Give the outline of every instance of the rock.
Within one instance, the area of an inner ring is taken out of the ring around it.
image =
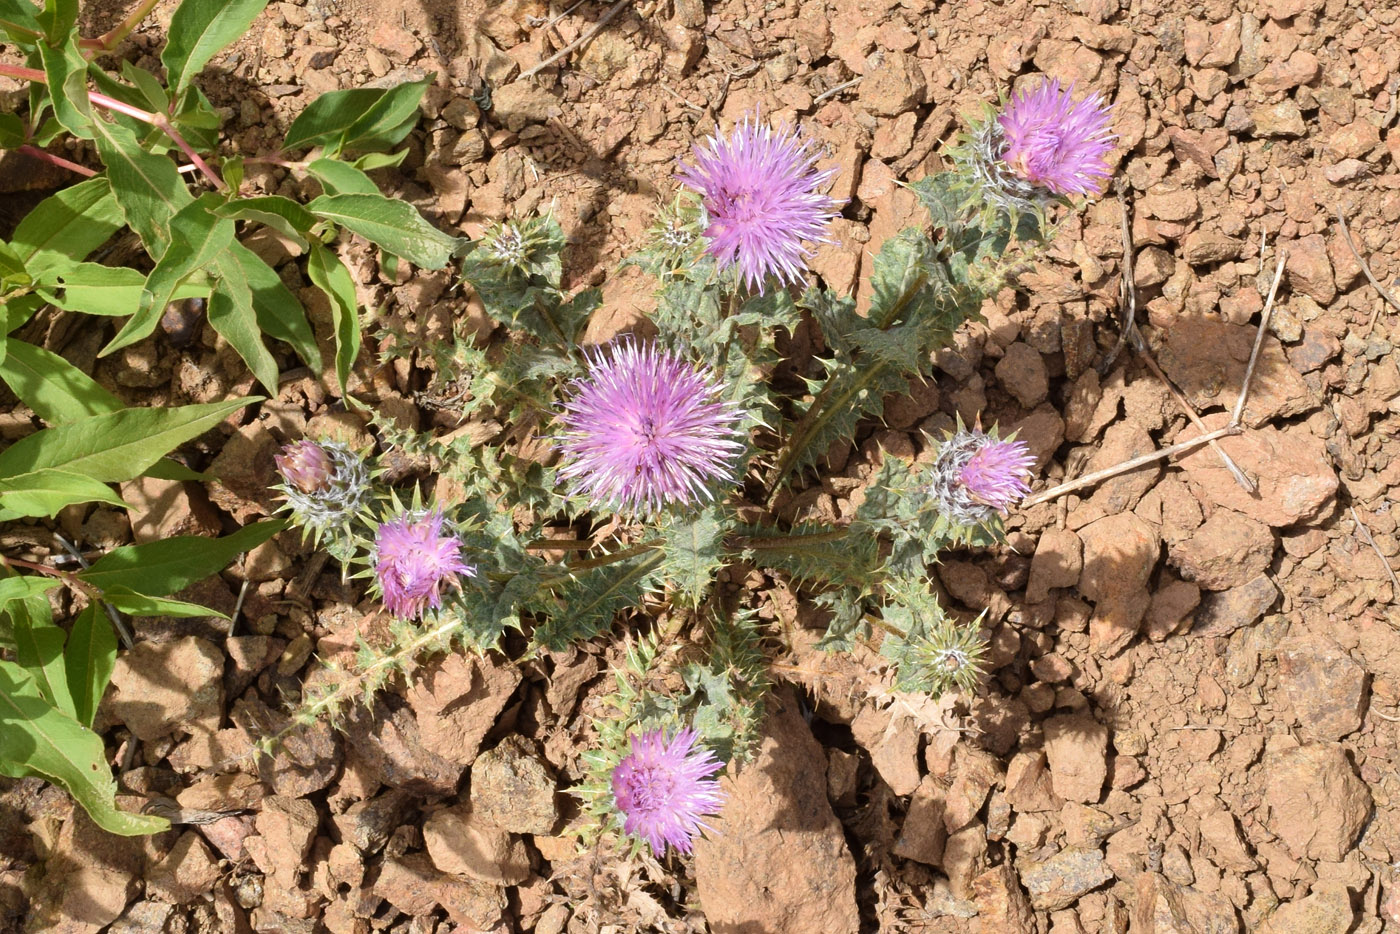
[[[923,781],[913,794],[898,836],[893,843],[892,852],[900,858],[913,860],[936,867],[941,862],[947,837],[944,816],[945,807],[942,787],[933,776],[925,776]]]
[[[367,45],[377,49],[382,53],[392,56],[397,61],[406,62],[414,57],[422,47],[421,42],[406,29],[394,21],[381,21],[374,28]]]
[[[475,761],[481,741],[491,729],[522,679],[517,666],[496,663],[485,657],[469,657],[459,653],[452,653],[430,663],[418,672],[408,693],[409,704],[414,713],[423,746],[432,753],[468,767]]]
[[[1371,168],[1367,162],[1348,157],[1324,169],[1324,175],[1328,181],[1334,184],[1342,184],[1356,180],[1370,173]]]
[[[438,905],[446,910],[453,922],[466,930],[491,930],[501,923],[506,903],[505,891],[496,886],[470,878],[457,877],[438,871],[426,853],[416,853],[385,860],[371,888],[374,895],[383,899],[396,909],[412,917],[430,915]]]
[[[1112,655],[1124,648],[1136,633],[1149,603],[1147,583],[1158,557],[1160,542],[1156,529],[1133,513],[1104,516],[1079,531],[1084,547],[1083,569],[1078,586],[1080,592],[1096,606],[1090,625],[1092,650],[1098,653]]]
[[[1186,190],[1160,192],[1147,195],[1140,202],[1142,209],[1148,216],[1167,221],[1181,222],[1193,219],[1200,209],[1195,191]]]
[[[1135,285],[1140,289],[1161,284],[1169,279],[1175,270],[1175,259],[1169,251],[1157,246],[1146,246],[1138,252],[1133,268]]]
[[[1309,296],[1323,306],[1330,302],[1336,297],[1336,286],[1325,240],[1321,234],[1312,234],[1296,241],[1289,249],[1286,275],[1293,290]]]
[[[372,855],[382,849],[392,833],[399,826],[413,798],[410,794],[400,789],[394,788],[371,799],[355,802],[344,813],[333,818],[343,841],[353,845],[361,854]]]
[[[695,844],[695,870],[699,900],[710,927],[717,934],[762,931],[772,934],[808,934],[815,931],[854,934],[861,929],[855,891],[856,871],[842,828],[826,797],[823,752],[798,710],[791,693],[773,695],[754,758],[720,781],[727,798],[722,813],[711,821],[716,833],[703,836]]]
[[[1144,629],[1148,638],[1153,641],[1161,641],[1178,631],[1201,602],[1201,590],[1196,584],[1175,580],[1153,593]]]
[[[1203,317],[1182,317],[1165,333],[1157,358],[1163,370],[1199,410],[1221,405],[1231,409],[1237,399],[1254,345],[1257,328]],[[1244,415],[1245,425],[1259,426],[1275,418],[1300,414],[1315,406],[1314,397],[1299,373],[1290,366],[1279,341],[1271,335],[1266,335],[1252,381]]]
[[[988,868],[988,845],[986,828],[979,823],[973,823],[950,835],[945,844],[944,857],[940,867],[949,879],[949,887],[954,896],[961,899],[973,898],[973,881]]]
[[[977,906],[980,930],[997,932],[1001,934],[1035,934],[1036,928],[1034,912],[1009,864],[1004,863],[999,866],[988,870],[975,878],[971,885],[973,899]]]
[[[248,837],[244,842],[248,852],[260,869],[269,877],[268,884],[284,890],[296,889],[305,860],[311,849],[319,820],[315,805],[304,799],[292,799],[274,795],[264,799],[254,822],[258,837]]]
[[[1217,808],[1204,815],[1200,821],[1200,831],[1202,839],[1209,844],[1214,851],[1216,865],[1240,873],[1248,873],[1257,868],[1255,861],[1250,855],[1242,838],[1234,817],[1230,812]]]
[[[1114,873],[1106,866],[1102,850],[1097,848],[1068,848],[1040,861],[1017,860],[1017,869],[1022,883],[1029,893],[1031,905],[1037,910],[1052,911],[1068,907],[1085,894],[1111,880]]]
[[[1256,107],[1252,112],[1254,127],[1254,135],[1258,137],[1302,137],[1307,129],[1298,105],[1289,97],[1275,104]]]
[[[426,748],[413,711],[402,698],[382,693],[370,706],[354,705],[346,716],[345,738],[377,778],[385,784],[417,794],[446,796],[454,793],[466,765],[435,753]]]
[[[870,238],[865,225],[843,218],[834,218],[828,229],[829,242],[816,244],[815,252],[808,264],[837,295],[849,295],[855,291],[862,254]]]
[[[1264,763],[1266,777],[1265,798],[1268,814],[1264,825],[1282,840],[1294,858],[1339,862],[1355,845],[1373,810],[1372,798],[1367,786],[1357,777],[1343,746],[1335,743],[1315,743],[1267,754]]]
[[[207,487],[211,501],[232,515],[239,524],[246,524],[256,518],[272,514],[277,509],[279,493],[272,487],[281,481],[272,459],[279,449],[279,443],[269,432],[264,422],[259,421],[246,425],[229,437],[208,467],[207,472],[216,478]]]
[[[891,717],[890,712],[867,708],[858,715],[852,723],[852,729],[857,743],[869,750],[873,767],[895,795],[910,795],[919,786],[922,776],[919,757],[921,733],[914,719],[908,716]]]
[[[147,900],[137,902],[130,906],[120,919],[104,930],[104,934],[147,934],[166,931],[166,926],[175,909],[173,905],[163,901]]]
[[[1297,900],[1281,905],[1267,918],[1259,929],[1259,934],[1348,934],[1356,918],[1349,894],[1344,887],[1328,887]]]
[[[859,88],[858,101],[869,112],[878,116],[894,117],[919,105],[924,101],[927,89],[923,71],[917,58],[908,52],[884,53],[882,60],[867,72]]]
[[[146,874],[147,892],[171,903],[186,904],[212,891],[221,874],[217,859],[197,831],[189,830],[180,835],[168,853],[156,863],[148,867]]]
[[[1335,640],[1305,631],[1289,638],[1277,648],[1280,678],[1291,702],[1303,736],[1308,739],[1326,741],[1339,740],[1361,728],[1366,704],[1366,672]]]
[[[1360,160],[1380,143],[1380,133],[1375,125],[1364,119],[1358,119],[1333,131],[1326,141],[1324,150],[1333,161],[1349,160]]]
[[[1254,78],[1252,82],[1253,87],[1267,93],[1285,91],[1309,83],[1317,77],[1320,71],[1319,61],[1314,54],[1300,49],[1295,51],[1286,59],[1270,61]]]
[[[1223,591],[1209,593],[1204,596],[1196,613],[1192,629],[1193,634],[1211,637],[1226,636],[1239,629],[1253,625],[1274,605],[1280,594],[1278,588],[1268,576],[1261,574],[1245,584]]]
[[[1153,462],[1137,469],[1109,478],[1098,485],[1082,508],[1085,515],[1095,517],[1124,513],[1133,509],[1147,492],[1154,487],[1163,469],[1160,462]],[[1088,473],[1109,468],[1157,449],[1154,441],[1140,423],[1128,418],[1110,425],[1104,434],[1102,441],[1084,469]],[[1082,517],[1076,524],[1084,524]]]
[[[1008,764],[1005,783],[1007,803],[1018,813],[1028,813],[1060,810],[1064,802],[1056,796],[1048,767],[1048,759],[1043,751],[1023,751],[1017,753]]]
[[[551,118],[561,115],[563,111],[557,98],[541,87],[529,81],[518,81],[494,89],[492,95],[492,110],[510,131],[519,132],[528,125],[544,123]]]
[[[168,643],[138,642],[134,648],[119,657],[113,671],[112,682],[115,692],[110,698],[110,711],[139,738],[148,742],[179,732],[211,732],[218,727],[223,707],[223,656],[219,649],[206,640],[191,636]]]
[[[1077,586],[1083,566],[1083,545],[1078,535],[1071,531],[1052,526],[1042,532],[1032,559],[1026,594],[1027,602],[1034,604],[1044,601],[1048,596],[1051,589]]]
[[[973,823],[985,803],[992,788],[1000,783],[1002,776],[1001,766],[996,757],[985,751],[962,746],[958,751],[956,776],[945,797],[944,824],[951,833]]]
[[[1052,717],[1044,723],[1045,744],[1054,794],[1062,799],[1092,804],[1099,802],[1103,784],[1107,774],[1107,756],[1108,728],[1085,713]]]
[[[468,809],[456,808],[436,812],[423,826],[424,841],[434,864],[444,872],[471,877],[505,886],[518,885],[530,877],[530,858],[523,842],[516,836],[476,819]]]
[[[476,821],[515,833],[551,834],[559,820],[560,813],[555,794],[555,782],[546,763],[535,750],[532,742],[512,733],[494,748],[480,755],[471,768],[471,811]]]
[[[1266,571],[1271,564],[1276,543],[1274,532],[1266,525],[1232,510],[1218,509],[1187,539],[1169,549],[1171,561],[1180,571],[1182,578],[1210,590],[1222,590],[1241,585]]]
[[[1205,265],[1238,258],[1242,247],[1241,241],[1215,231],[1205,230],[1196,230],[1187,234],[1182,242],[1182,256],[1191,265]]]
[[[1154,934],[1239,934],[1240,926],[1235,908],[1222,893],[1208,893],[1175,883],[1155,872],[1141,872],[1135,881],[1130,931],[1142,931]]]
[[[187,535],[218,536],[222,527],[219,518],[201,487],[183,482],[149,477],[140,477],[121,485],[121,497],[131,508],[129,514],[132,536],[138,544]]]
[[[1260,490],[1252,495],[1239,486],[1209,445],[1203,445],[1182,456],[1179,462],[1190,485],[1200,498],[1237,511],[1276,528],[1295,525],[1317,516],[1334,497],[1340,483],[1330,464],[1324,443],[1310,432],[1306,424],[1290,424],[1281,428],[1267,425],[1239,435],[1222,438],[1218,443],[1243,471],[1255,480]],[[1228,423],[1227,413],[1213,413],[1202,416],[1207,430],[1214,430]],[[1186,440],[1200,433],[1192,426],[1184,430],[1181,440]]]
[[[1031,409],[1046,399],[1048,392],[1048,378],[1045,365],[1040,353],[1025,343],[1018,341],[1007,347],[1004,355],[995,368],[996,375],[1001,384],[1018,402],[1024,409]]]

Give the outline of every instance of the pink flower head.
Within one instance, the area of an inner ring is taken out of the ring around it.
[[[1030,472],[1036,460],[1024,442],[1004,440],[978,430],[962,430],[950,437],[940,448],[932,469],[931,497],[940,513],[959,524],[972,525],[988,522],[998,514],[1003,514],[1029,491]]]
[[[456,586],[458,575],[473,575],[476,569],[464,562],[461,555],[462,543],[457,537],[443,533],[444,517],[439,509],[426,512],[407,512],[378,526],[375,544],[377,557],[375,571],[386,609],[398,619],[417,619],[429,608],[438,609],[441,605],[441,589],[444,582]]]
[[[284,446],[279,454],[274,455],[274,461],[286,482],[301,492],[307,494],[325,490],[330,482],[333,467],[330,456],[321,445],[309,440],[301,440]]]
[[[734,458],[743,450],[736,423],[743,417],[736,404],[720,399],[720,387],[707,371],[695,368],[673,351],[626,339],[613,345],[610,354],[590,353],[588,375],[576,381],[560,417],[563,429],[556,443],[564,459],[558,476],[593,505],[628,512],[655,513],[667,504],[690,504],[713,497],[711,484],[731,478]]]
[[[1114,143],[1109,108],[1096,92],[1076,103],[1072,97],[1073,87],[1063,90],[1057,80],[1051,80],[1032,90],[1015,94],[1003,109],[998,119],[1004,143],[1000,159],[1018,176],[1031,184],[1062,196],[1098,194],[1111,173],[1106,158]]]
[[[709,749],[695,749],[697,732],[686,727],[669,740],[661,729],[630,735],[631,751],[613,770],[611,783],[615,804],[624,816],[624,832],[647,841],[655,855],[662,856],[668,843],[681,853],[690,853],[694,839],[701,829],[709,829],[702,819],[717,812],[724,800],[717,781],[712,776],[724,767]]]
[[[803,241],[826,242],[825,229],[837,212],[838,203],[822,191],[835,174],[835,169],[820,171],[814,167],[819,155],[813,144],[785,124],[775,130],[751,117],[738,124],[727,138],[716,134],[694,149],[694,165],[681,168],[677,180],[700,194],[710,222],[704,235],[721,271],[737,265],[740,278],[750,289],[761,293],[769,276],[786,285],[801,281],[804,260],[810,253]]]

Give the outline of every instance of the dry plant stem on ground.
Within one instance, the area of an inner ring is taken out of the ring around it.
[[[1399,312],[1400,302],[1378,281],[1365,258],[1360,254],[1352,237],[1346,220],[1339,205],[1334,209],[1342,235],[1350,251],[1368,280],[1377,290],[1383,299]]]

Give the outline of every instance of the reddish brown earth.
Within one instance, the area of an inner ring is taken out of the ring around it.
[[[936,570],[947,604],[970,619],[987,609],[993,676],[971,703],[896,696],[875,653],[826,657],[790,584],[756,572],[726,584],[756,590],[782,656],[773,671],[783,681],[755,761],[726,778],[730,804],[693,860],[657,862],[604,850],[579,854],[562,831],[610,660],[601,643],[517,668],[495,661],[437,660],[352,718],[342,734],[322,725],[299,736],[259,773],[219,768],[270,728],[321,658],[346,650],[373,607],[288,535],[186,597],[229,611],[243,580],[251,584],[237,631],[214,620],[151,622],[120,665],[101,721],[116,762],[128,734],[141,739],[141,759],[121,778],[135,808],[158,796],[193,822],[146,841],[104,836],[61,793],[32,780],[0,784],[0,905],[12,930],[107,931],[617,931],[842,932],[1373,934],[1400,926],[1400,783],[1393,763],[1400,698],[1400,623],[1395,590],[1400,372],[1393,346],[1399,316],[1366,280],[1334,217],[1345,214],[1358,250],[1384,285],[1400,273],[1399,10],[1379,0],[937,2],[926,0],[650,0],[625,8],[584,51],[524,82],[514,77],[585,31],[609,5],[590,1],[552,25],[545,2],[276,2],[204,80],[236,151],[264,152],[317,92],[437,73],[405,168],[380,180],[447,230],[475,235],[490,221],[552,207],[570,238],[569,280],[594,285],[636,244],[690,143],[754,110],[804,124],[827,148],[847,210],[813,265],[830,286],[860,289],[875,246],[920,215],[898,182],[936,171],[964,112],[1043,72],[1113,100],[1141,326],[1152,360],[1213,429],[1234,405],[1278,255],[1289,259],[1240,435],[1220,445],[1260,487],[1247,495],[1208,447],[1015,513],[1005,550],[951,554]],[[1017,428],[1038,456],[1038,490],[1199,434],[1163,380],[1130,348],[1108,363],[1120,323],[1121,202],[1110,194],[1066,220],[1050,253],[937,357],[937,387],[922,387],[834,461],[808,508],[836,515],[883,452],[911,454],[958,416]],[[210,533],[270,512],[271,451],[309,428],[362,431],[309,376],[203,452],[220,481],[209,492],[143,480],[122,491],[134,510],[65,513],[61,526],[94,549],[181,532]],[[94,365],[99,380],[134,403],[203,401],[246,389],[252,380],[225,349],[150,341]],[[364,306],[409,338],[440,339],[456,319],[489,334],[481,309],[439,272],[386,281],[364,244],[350,246]],[[356,390],[405,426],[449,430],[456,423],[406,361],[376,369],[365,355]],[[608,278],[595,338],[632,324],[648,309],[650,284],[627,275]],[[100,340],[61,318],[37,340],[91,365]],[[3,545],[43,554],[52,542],[41,527],[3,531]],[[6,440],[36,429],[32,414],[9,404],[0,422]],[[138,31],[126,53],[151,67],[161,33]],[[325,312],[293,263],[285,267],[316,316]],[[255,179],[267,189],[303,193],[278,170]]]

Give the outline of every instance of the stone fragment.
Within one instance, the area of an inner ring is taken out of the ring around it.
[[[381,782],[416,794],[447,795],[454,794],[466,764],[436,754],[426,747],[415,714],[405,701],[392,695],[380,695],[370,706],[355,705],[346,716],[345,738]]]
[[[1036,928],[1034,912],[1011,867],[1007,862],[976,876],[972,883],[972,897],[977,906],[979,923],[983,931],[995,931],[999,934],[1035,934]]]
[[[858,102],[870,112],[878,116],[894,117],[924,102],[927,89],[923,71],[917,58],[909,52],[882,53],[882,60],[867,73],[859,88]]]
[[[1030,603],[1039,603],[1047,598],[1051,589],[1077,586],[1083,566],[1082,542],[1078,535],[1070,530],[1052,526],[1042,532],[1032,559],[1028,583],[1026,589],[1026,600]]]
[[[1084,515],[1095,517],[1127,512],[1133,509],[1147,492],[1155,486],[1163,468],[1159,462],[1154,462],[1105,480],[1096,487],[1083,508]],[[1087,473],[1109,468],[1155,450],[1156,446],[1152,438],[1140,423],[1131,418],[1116,422],[1108,427],[1099,446],[1085,467]],[[1077,524],[1088,522],[1076,512]]]
[[[945,795],[944,824],[950,832],[956,831],[972,823],[980,812],[992,788],[1000,782],[1002,775],[1000,764],[996,757],[982,750],[965,747],[958,749],[955,779]]]
[[[436,870],[427,853],[415,853],[385,860],[371,887],[372,893],[411,918],[430,915],[440,905],[456,925],[465,930],[492,930],[502,923],[506,900],[504,889],[469,877],[457,877]]]
[[[147,892],[175,904],[186,904],[211,892],[220,875],[219,865],[213,853],[197,831],[189,830],[180,835],[168,853],[146,871]]]
[[[1183,190],[1160,192],[1147,195],[1140,202],[1143,211],[1149,216],[1168,221],[1180,222],[1194,219],[1199,209],[1196,193],[1188,188]]]
[[[488,657],[469,657],[459,653],[451,653],[419,670],[407,697],[417,722],[423,746],[438,756],[468,767],[475,761],[480,743],[495,724],[498,717],[523,677],[516,666],[495,663]]]
[[[1329,258],[1325,238],[1320,234],[1311,234],[1296,241],[1289,250],[1286,274],[1292,289],[1308,296],[1324,306],[1333,300],[1337,292],[1331,263]]]
[[[378,852],[401,823],[404,815],[413,799],[411,795],[401,789],[394,788],[373,798],[355,802],[343,814],[334,816],[334,822],[339,829],[342,840],[353,845],[360,853],[368,855]]]
[[[1079,531],[1084,547],[1084,563],[1078,587],[1084,596],[1096,604],[1090,625],[1092,649],[1098,653],[1112,655],[1126,647],[1136,633],[1150,601],[1147,584],[1160,550],[1160,540],[1156,529],[1133,513],[1104,516]]]
[[[727,798],[722,813],[710,821],[716,832],[695,841],[696,885],[705,917],[716,934],[761,930],[773,934],[807,934],[818,931],[834,934],[856,934],[860,929],[855,867],[842,827],[827,801],[822,750],[798,710],[791,694],[773,696],[754,758],[720,781]]]
[[[973,881],[988,868],[988,845],[986,828],[979,824],[971,824],[950,835],[945,844],[944,857],[940,867],[949,879],[949,886],[954,896],[963,899],[970,899],[974,896]]]
[[[1204,317],[1183,317],[1166,332],[1157,357],[1163,370],[1199,410],[1219,406],[1232,407],[1237,399],[1254,345],[1257,328]],[[1261,346],[1244,415],[1245,424],[1259,426],[1275,418],[1301,414],[1315,406],[1313,395],[1299,373],[1289,365],[1281,344],[1269,334]]]
[[[278,492],[273,486],[281,482],[273,458],[280,446],[261,420],[242,427],[228,438],[206,470],[216,479],[207,485],[209,497],[215,505],[230,513],[238,523],[245,524],[258,517],[272,514],[278,507]]]
[[[211,732],[217,728],[223,705],[223,653],[209,641],[191,636],[166,643],[141,642],[118,658],[111,677],[115,692],[110,699],[110,711],[139,738],[149,742],[179,732]]]
[[[912,796],[899,834],[892,847],[892,852],[900,858],[913,860],[936,867],[942,859],[947,835],[944,818],[944,798],[942,787],[933,776],[926,776]]]
[[[1261,72],[1254,77],[1252,85],[1259,90],[1270,93],[1290,90],[1301,85],[1310,83],[1321,72],[1318,58],[1310,52],[1300,49],[1295,51],[1286,59],[1277,59],[1269,62]]]
[[[262,846],[251,846],[255,838],[250,838],[245,842],[259,867],[269,876],[268,882],[285,890],[296,888],[305,858],[311,849],[319,819],[314,804],[304,799],[292,799],[274,795],[263,799],[262,808],[254,822]]]
[[[1188,233],[1182,241],[1182,254],[1187,263],[1194,266],[1211,264],[1237,258],[1240,254],[1243,244],[1239,240],[1214,231],[1201,229]]]
[[[546,90],[530,81],[518,81],[492,90],[492,111],[511,132],[519,132],[528,125],[543,123],[553,117],[559,116],[563,111],[557,98]]]
[[[518,885],[530,877],[530,859],[524,844],[518,837],[476,819],[468,809],[454,808],[436,812],[423,826],[424,841],[434,864],[444,872],[471,877],[505,886]]]
[[[1261,574],[1246,583],[1224,591],[1212,592],[1203,596],[1194,618],[1192,633],[1199,636],[1216,637],[1229,635],[1239,629],[1253,625],[1274,605],[1280,594],[1277,585],[1266,575]]]
[[[1178,568],[1183,578],[1209,590],[1223,590],[1244,584],[1266,571],[1271,564],[1276,543],[1275,535],[1269,527],[1245,515],[1226,509],[1218,509],[1188,538],[1169,549],[1171,563]]]
[[[1282,840],[1294,858],[1339,862],[1355,845],[1372,814],[1373,804],[1369,789],[1357,776],[1344,747],[1336,743],[1314,743],[1267,754],[1264,763],[1266,779],[1265,800],[1268,812],[1264,825]]]
[[[1277,103],[1255,107],[1251,114],[1254,125],[1254,135],[1260,137],[1302,137],[1306,131],[1306,126],[1298,105],[1289,97]]]
[[[879,775],[897,796],[911,794],[918,786],[922,777],[918,753],[922,735],[914,718],[907,716],[892,717],[889,712],[868,708],[860,713],[852,723],[852,729],[858,744],[869,750],[872,764]]]
[[[1241,929],[1235,907],[1223,893],[1201,891],[1169,880],[1157,872],[1141,872],[1135,880],[1129,930],[1149,932],[1153,934],[1239,934]]]
[[[1241,488],[1208,445],[1203,445],[1182,456],[1179,463],[1186,473],[1186,478],[1200,498],[1244,514],[1276,528],[1295,525],[1317,516],[1336,494],[1339,482],[1329,462],[1325,444],[1310,432],[1306,424],[1291,424],[1281,427],[1265,425],[1239,435],[1219,439],[1220,446],[1259,486],[1258,494],[1251,494]],[[1213,413],[1202,416],[1207,430],[1214,430],[1228,423],[1227,413]],[[1200,433],[1192,425],[1183,432],[1180,440],[1187,440]]]
[[[1360,160],[1380,143],[1380,136],[1378,128],[1368,120],[1358,119],[1333,131],[1326,141],[1324,150],[1330,158],[1336,161],[1349,160]]]
[[[121,485],[121,496],[130,508],[129,516],[132,536],[138,544],[186,535],[216,536],[222,531],[219,517],[200,486],[179,481],[142,476]]]
[[[1308,739],[1327,741],[1339,740],[1361,728],[1366,704],[1366,672],[1338,643],[1327,637],[1309,632],[1302,632],[1287,639],[1277,649],[1280,678],[1292,704],[1303,736]]]
[[[1017,868],[1021,881],[1029,893],[1031,905],[1037,910],[1053,911],[1068,907],[1085,894],[1111,880],[1114,875],[1105,863],[1103,851],[1097,848],[1068,848],[1040,861],[1017,860]]]
[[[1017,753],[1008,764],[1005,784],[1007,800],[1013,810],[1019,813],[1029,813],[1054,810],[1058,811],[1064,803],[1054,792],[1046,754],[1042,751],[1023,751]]]
[[[1257,868],[1255,861],[1249,854],[1234,817],[1230,812],[1217,808],[1204,815],[1200,821],[1200,831],[1202,839],[1211,846],[1215,854],[1214,862],[1223,868],[1241,873],[1248,873]]]
[[[1281,905],[1267,918],[1259,929],[1259,934],[1346,934],[1352,930],[1355,917],[1350,896],[1345,887],[1330,886],[1315,891],[1307,896]]]
[[[1092,804],[1100,800],[1103,784],[1107,774],[1107,758],[1108,728],[1086,713],[1055,716],[1044,722],[1045,746],[1054,793],[1062,799]]]
[[[517,734],[510,734],[493,749],[480,755],[471,768],[471,809],[475,820],[513,833],[551,834],[561,815],[555,793],[555,782],[546,763],[535,750],[532,743]]]
[[[1030,409],[1046,399],[1048,392],[1048,378],[1046,368],[1040,353],[1026,343],[1018,341],[1007,347],[1004,355],[994,368],[997,378],[1003,387],[1014,397],[1023,408]]]

